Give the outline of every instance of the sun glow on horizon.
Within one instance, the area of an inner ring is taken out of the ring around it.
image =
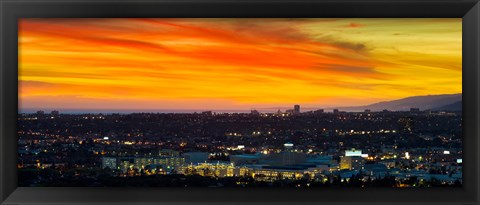
[[[462,24],[461,19],[266,19],[127,19],[123,18],[101,19],[37,19],[31,18],[19,20],[19,101],[21,109],[40,108],[71,109],[244,109],[298,105],[313,107],[346,106],[363,105],[413,96],[462,93]]]

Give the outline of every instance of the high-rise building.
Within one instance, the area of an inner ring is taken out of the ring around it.
[[[300,105],[294,105],[294,113],[296,114],[300,113]]]
[[[333,113],[336,114],[340,113],[339,112],[339,110],[337,109],[333,109]]]
[[[51,115],[54,116],[58,116],[60,114],[59,111],[55,110],[53,110],[52,112],[51,110]]]

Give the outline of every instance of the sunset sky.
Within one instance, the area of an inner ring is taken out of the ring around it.
[[[247,19],[86,19],[19,19],[19,97],[20,109],[56,109],[61,110],[84,109],[150,110],[185,109],[214,110],[289,107],[299,103],[302,107],[324,108],[328,107],[364,105],[382,101],[422,95],[462,93],[462,19]]]

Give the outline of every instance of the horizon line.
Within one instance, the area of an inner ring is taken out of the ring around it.
[[[130,109],[126,108],[115,109],[95,108],[91,109],[85,108],[66,108],[62,109],[56,108],[30,108],[18,109],[18,114],[29,113],[34,113],[38,111],[59,111],[69,113],[82,113],[86,114],[91,113],[186,113],[207,112],[209,111],[223,113],[248,113],[255,110],[258,111],[262,111],[262,113],[273,113],[283,109],[284,111],[289,110],[294,108],[294,105],[302,105],[300,104],[293,104],[289,106],[269,107],[257,108],[253,107],[249,109],[246,108],[242,109],[237,109],[233,108],[229,109],[212,109],[198,108],[180,109],[176,108],[152,109]],[[385,102],[389,102],[415,97],[437,96],[446,95],[461,95],[464,93],[453,93],[451,94],[440,94],[420,95],[407,97],[386,101],[381,101],[364,105],[356,105],[340,106],[310,107],[301,107],[302,110],[312,111],[319,110],[323,109],[324,111],[328,110],[341,109],[349,109],[356,108],[361,109],[361,107],[371,106],[372,105]]]

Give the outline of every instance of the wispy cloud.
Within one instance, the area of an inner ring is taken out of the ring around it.
[[[128,106],[132,109],[147,105],[169,107],[169,103],[190,108],[211,100],[210,107],[223,106],[250,107],[257,104],[274,106],[300,103],[321,105],[366,103],[382,99],[391,99],[415,95],[461,92],[461,20],[399,19],[21,19],[19,26],[19,50],[20,95],[23,106],[36,107],[42,102],[60,107],[79,106],[85,108],[99,108],[107,102],[113,106]],[[75,96],[75,101],[85,104],[74,103],[66,96]],[[440,81],[447,83],[440,85],[433,83]],[[344,99],[355,99],[347,103]]]

